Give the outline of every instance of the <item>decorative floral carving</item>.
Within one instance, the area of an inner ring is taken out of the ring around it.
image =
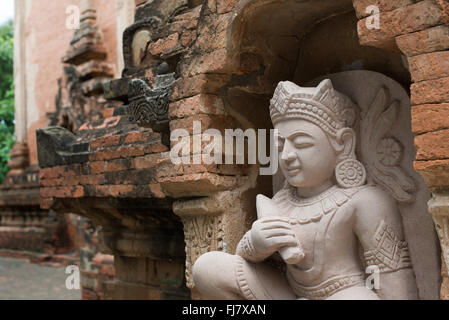
[[[385,87],[381,87],[375,97],[373,101],[361,117],[360,130],[362,158],[368,173],[368,179],[381,186],[395,198],[398,202],[410,202],[414,201],[416,190],[416,184],[414,180],[408,176],[401,166],[400,162],[402,155],[402,147],[397,137],[391,137],[391,130],[397,119],[399,110],[399,101],[395,100],[391,101],[389,90]],[[377,156],[373,157],[371,148],[376,147]]]
[[[399,165],[402,157],[403,152],[403,148],[399,141],[394,138],[383,138],[379,143],[376,149],[379,160],[383,165],[388,166],[395,166]]]
[[[223,237],[224,239],[224,232],[222,226],[222,216],[212,216],[200,215],[202,216],[187,217],[183,218],[186,248],[186,280],[188,288],[193,288],[194,285],[191,273],[194,262],[203,254],[210,251],[225,251]]]

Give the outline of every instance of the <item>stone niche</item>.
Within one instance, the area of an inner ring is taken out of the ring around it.
[[[415,155],[411,125],[409,90],[411,82],[406,59],[401,54],[359,45],[357,33],[357,19],[351,0],[323,0],[318,3],[314,1],[248,1],[241,4],[239,17],[233,21],[231,42],[227,45],[232,49],[233,64],[237,69],[231,81],[221,93],[227,111],[245,128],[272,128],[269,117],[269,101],[279,81],[290,80],[301,86],[317,85],[317,79],[330,78],[335,84],[335,88],[350,96],[366,112],[381,87],[388,87],[390,101],[399,100],[400,106],[390,131],[385,133],[384,143],[391,142],[401,150],[400,158],[391,160],[401,168],[401,173],[395,177],[404,188],[409,190],[408,195],[397,195],[398,203],[403,220],[404,229],[410,248],[420,299],[438,299],[441,282],[440,273],[440,249],[431,216],[428,212],[427,202],[430,198],[430,193],[421,177],[412,169]],[[271,197],[279,189],[283,182],[278,173],[272,179],[260,175],[250,193],[261,193]],[[255,216],[253,198],[248,200],[244,214],[247,224],[243,227],[248,229]],[[381,185],[391,195],[390,187]],[[377,150],[373,150],[373,156],[383,150]],[[370,182],[379,184],[374,177]],[[366,86],[366,91],[360,88]]]

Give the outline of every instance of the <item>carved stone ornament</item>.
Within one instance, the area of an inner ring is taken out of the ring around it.
[[[279,163],[286,184],[271,199],[259,194],[256,201],[258,218],[239,243],[235,255],[222,252],[207,252],[197,260],[193,268],[193,278],[195,285],[203,297],[215,299],[416,299],[418,295],[416,278],[404,231],[402,215],[398,205],[414,199],[415,183],[402,167],[403,137],[391,130],[398,113],[399,101],[390,98],[388,88],[379,85],[374,100],[360,108],[357,101],[334,89],[331,79],[324,79],[315,87],[301,87],[291,82],[280,82],[271,101],[270,113],[274,126],[278,131]],[[379,281],[370,287],[368,281],[373,269]],[[277,268],[268,262],[273,259],[284,263],[284,268]],[[361,161],[374,151],[378,155],[368,163]],[[351,74],[357,78],[361,74]],[[369,110],[364,108],[371,103]]]
[[[150,127],[155,131],[159,132],[167,129],[168,123],[169,91],[170,86],[174,80],[174,74],[169,74],[165,75],[160,75],[156,77],[156,87],[151,90],[145,81],[140,79],[134,79],[130,81],[128,94],[129,100],[129,114],[132,121],[143,127]]]

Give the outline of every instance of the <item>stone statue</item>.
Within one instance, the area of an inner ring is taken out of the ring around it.
[[[279,83],[270,104],[270,114],[274,127],[278,130],[277,143],[280,152],[279,161],[282,172],[286,179],[284,187],[271,199],[259,194],[257,198],[257,208],[258,218],[238,244],[236,255],[219,252],[210,252],[203,255],[197,260],[193,268],[194,283],[203,297],[213,299],[417,299],[416,281],[403,231],[401,218],[395,199],[375,184],[366,184],[367,173],[365,167],[356,157],[356,125],[359,110],[350,98],[334,89],[331,80],[325,79],[316,87],[300,87],[289,81]],[[283,261],[280,268],[276,266],[276,260]]]

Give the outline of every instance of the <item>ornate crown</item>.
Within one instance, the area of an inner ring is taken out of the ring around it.
[[[302,119],[310,121],[320,127],[326,132],[335,135],[339,129],[346,127],[353,127],[355,120],[355,105],[348,97],[334,90],[331,80],[327,79],[321,82],[317,87],[301,87],[289,81],[280,82],[277,87],[273,97],[270,102],[270,114],[273,124],[283,120],[292,119]]]

